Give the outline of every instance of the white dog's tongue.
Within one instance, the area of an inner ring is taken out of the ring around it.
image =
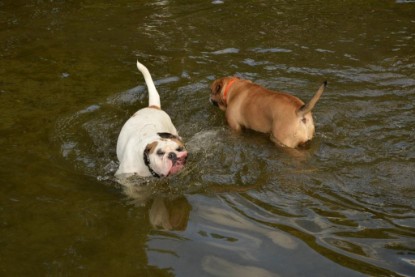
[[[174,163],[170,169],[169,174],[169,175],[173,175],[176,174],[182,170],[185,164],[185,160],[186,160],[187,153],[185,154],[184,154]]]
[[[184,165],[182,161],[180,160],[178,160],[171,168],[169,172],[169,175],[172,175],[177,173],[183,169]]]
[[[169,175],[173,175],[176,174],[182,170],[183,166],[184,165],[179,165],[175,164],[177,165],[172,166],[169,172]]]

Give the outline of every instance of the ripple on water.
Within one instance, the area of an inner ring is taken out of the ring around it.
[[[211,203],[204,205],[198,202],[198,217],[189,219],[210,223],[202,228],[205,232],[217,233],[233,242],[225,245],[207,240],[210,248],[236,251],[246,259],[254,259],[249,253],[252,249],[260,249],[261,238],[276,247],[285,251],[298,251],[303,243],[316,252],[347,267],[358,268],[368,268],[368,273],[384,274],[385,262],[392,261],[395,265],[385,267],[397,270],[402,264],[412,267],[414,219],[413,157],[414,153],[412,103],[410,99],[401,97],[399,92],[380,91],[376,89],[359,90],[343,88],[335,92],[328,90],[315,113],[317,120],[317,137],[309,150],[292,152],[275,148],[267,136],[249,131],[237,136],[226,126],[222,112],[208,106],[205,89],[211,81],[210,79],[196,84],[181,86],[175,90],[182,100],[169,101],[169,96],[165,96],[165,106],[186,142],[190,154],[187,166],[181,174],[166,180],[130,180],[133,185],[123,187],[135,204],[141,205],[162,195],[175,198],[180,195],[202,194],[206,192],[217,194],[227,211]],[[73,115],[58,120],[55,139],[61,146],[62,156],[73,164],[79,171],[106,181],[113,181],[113,175],[117,167],[115,148],[117,137],[123,123],[138,107],[146,105],[145,88],[140,86],[108,98],[106,103],[92,105]],[[265,269],[261,267],[243,267],[225,259],[207,255],[203,259],[203,266],[216,265],[230,270],[236,268],[258,272]],[[400,78],[398,74],[369,76],[359,81]],[[180,80],[175,76],[158,82],[166,87]],[[330,72],[349,79],[357,72]],[[274,80],[263,80],[269,86],[277,86]],[[190,100],[185,97],[192,91],[195,96]],[[188,108],[177,113],[184,103]],[[317,72],[317,69],[306,69],[307,72]],[[233,240],[244,242],[245,247]],[[324,104],[326,100],[334,105]]]

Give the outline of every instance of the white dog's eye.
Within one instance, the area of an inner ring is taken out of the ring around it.
[[[180,152],[184,150],[184,147],[180,146],[175,150],[179,152]]]
[[[158,156],[162,156],[166,153],[160,149],[159,150],[158,149],[156,153]]]

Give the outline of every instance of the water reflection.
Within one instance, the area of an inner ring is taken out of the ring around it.
[[[229,276],[235,273],[248,272],[258,274],[262,276],[280,276],[295,275],[305,270],[310,274],[327,274],[337,267],[334,263],[328,260],[320,259],[319,255],[309,249],[301,240],[286,233],[287,230],[282,231],[283,225],[272,224],[273,218],[269,218],[263,222],[250,217],[251,211],[257,210],[261,216],[261,211],[252,206],[248,209],[241,201],[242,199],[237,195],[229,195],[218,197],[207,197],[199,195],[191,195],[188,199],[193,207],[187,229],[182,232],[176,233],[154,232],[150,234],[148,244],[148,256],[150,264],[158,265],[162,268],[173,268],[176,275],[185,276],[192,273],[200,275],[212,274],[216,276]],[[339,274],[351,276],[361,276],[352,271],[345,269],[336,269]],[[195,247],[200,251],[194,251]]]
[[[204,271],[215,276],[259,276],[264,277],[281,276],[271,271],[258,267],[252,266],[248,266],[244,264],[238,264],[224,258],[215,256],[206,256],[202,261],[202,266]]]
[[[413,276],[415,265],[415,192],[414,81],[413,20],[415,6],[407,1],[360,2],[330,1],[203,1],[197,4],[186,1],[137,1],[129,4],[56,1],[1,2],[0,57],[3,66],[0,70],[2,173],[0,220],[0,268],[3,275],[137,275],[216,276],[249,273],[256,275],[309,276]],[[207,99],[209,85],[217,76],[238,75],[270,88],[291,91],[304,100],[311,94],[318,79],[327,78],[331,86],[315,111],[317,135],[305,160],[299,161],[270,143],[268,137],[250,131],[237,136],[230,133],[222,114],[211,106]],[[191,150],[187,170],[166,182],[139,183],[153,188],[138,192],[124,201],[123,189],[115,186],[113,175],[116,166],[115,144],[121,126],[132,113],[147,103],[144,85],[134,87],[139,77],[133,66],[137,57],[151,65],[164,105]]]
[[[148,207],[148,214],[149,222],[154,229],[157,229],[173,231],[184,231],[186,228],[191,207],[185,196],[170,186],[168,178],[162,179],[148,178],[144,178],[136,176],[130,176],[126,178],[122,178],[122,176],[117,176],[116,181],[121,184],[121,188],[123,192],[128,198],[128,203],[138,207]]]
[[[392,143],[396,138],[383,135],[386,144],[377,143],[378,138],[373,138],[376,146],[367,143],[361,133],[362,125],[339,119],[340,115],[347,118],[381,118],[386,125],[404,135],[411,130],[406,127],[396,127],[395,121],[405,126],[409,123],[405,114],[394,110],[386,116],[378,114],[384,109],[382,96],[367,90],[363,98],[357,93],[350,93],[344,110],[332,110],[322,105],[324,117],[318,116],[317,136],[306,153],[307,159],[295,159],[293,155],[275,147],[266,136],[249,131],[237,136],[228,129],[220,113],[207,102],[208,91],[202,90],[196,104],[206,102],[211,127],[207,128],[201,124],[184,124],[184,122],[200,122],[207,119],[205,111],[186,110],[175,117],[191,154],[185,170],[176,177],[161,180],[137,178],[123,183],[122,189],[131,205],[145,207],[146,221],[153,229],[148,235],[148,256],[150,263],[161,268],[173,268],[177,274],[189,274],[193,271],[218,275],[244,270],[266,275],[275,273],[296,274],[295,268],[310,263],[309,271],[318,274],[332,270],[349,275],[357,274],[344,268],[351,268],[367,274],[394,275],[393,271],[386,269],[384,262],[392,259],[395,268],[411,271],[413,239],[413,204],[410,185],[411,165],[404,162],[412,153],[408,142]],[[112,177],[117,166],[114,149],[118,130],[128,112],[120,111],[119,106],[131,101],[136,103],[132,109],[145,104],[144,92],[141,86],[111,97],[104,103],[92,105],[69,117],[59,120],[58,136],[62,144],[62,154],[88,174],[100,176],[101,180],[115,181]],[[394,158],[402,157],[402,161],[386,161],[378,151],[380,147],[395,149]],[[208,87],[209,79],[201,83],[178,88],[183,95],[197,88]],[[374,125],[366,130],[368,136],[375,134],[381,135],[385,129]],[[393,103],[406,109],[412,107],[399,97],[392,96]],[[181,80],[173,76],[159,81],[165,86],[170,86]],[[285,261],[274,265],[266,258],[273,256]],[[176,110],[174,102],[166,105],[168,110]],[[394,190],[390,190],[392,177],[401,181],[393,184]],[[328,93],[328,98],[336,100],[339,96]],[[366,98],[374,100],[371,105],[365,105]],[[194,248],[205,249],[196,256]],[[281,264],[290,264],[290,269],[283,269]],[[401,152],[399,147],[408,148],[409,152]],[[79,136],[79,129],[85,135]],[[403,197],[405,190],[409,197]],[[229,260],[228,256],[239,258]]]
[[[149,212],[149,217],[151,225],[155,228],[161,228],[165,230],[185,231],[189,218],[191,207],[189,203],[186,198],[183,196],[174,199],[170,199],[161,197],[157,197],[154,199]]]

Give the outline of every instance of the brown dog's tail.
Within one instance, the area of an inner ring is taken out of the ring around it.
[[[327,80],[326,82],[325,80],[316,93],[310,101],[297,110],[297,115],[300,117],[304,116],[312,110],[317,102],[320,98],[324,90],[327,85]]]

